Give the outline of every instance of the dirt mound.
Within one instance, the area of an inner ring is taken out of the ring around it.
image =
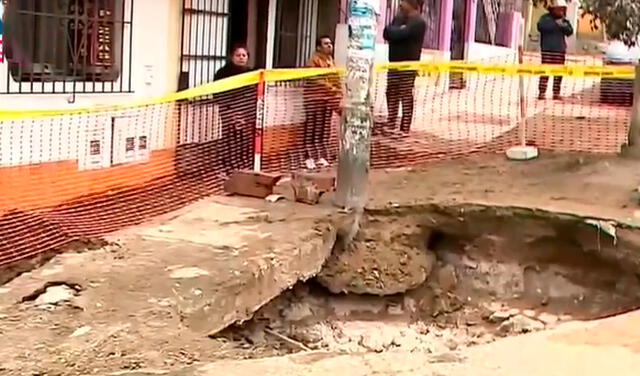
[[[388,219],[394,223],[385,220],[375,219],[365,220],[354,239],[345,246],[341,242],[337,242],[331,257],[327,261],[321,272],[317,277],[318,282],[334,293],[347,293],[381,295],[381,296],[402,293],[417,287],[426,281],[433,269],[435,262],[435,254],[427,249],[425,241],[427,237],[421,227],[417,226],[415,221],[407,221],[397,217]]]

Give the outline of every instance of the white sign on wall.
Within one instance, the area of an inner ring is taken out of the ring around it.
[[[112,161],[112,165],[148,161],[150,154],[150,127],[148,122],[141,121],[136,117],[115,117],[113,120],[113,130]]]
[[[108,115],[100,118],[92,125],[88,128],[80,131],[80,143],[78,161],[78,170],[88,170],[106,168],[111,167],[112,132],[111,119]]]

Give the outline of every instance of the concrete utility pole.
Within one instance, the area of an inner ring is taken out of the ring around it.
[[[347,58],[345,84],[346,91],[340,138],[340,146],[338,167],[336,201],[337,206],[358,212],[363,210],[367,200],[368,175],[370,162],[370,142],[373,119],[372,108],[372,90],[374,73],[377,16],[379,12],[379,0],[348,0],[348,17],[349,39],[347,50]]]

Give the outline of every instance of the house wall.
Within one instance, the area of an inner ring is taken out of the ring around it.
[[[473,62],[490,64],[491,63],[517,63],[517,50],[512,48],[491,45],[489,44],[475,42],[471,42],[468,47],[468,61]]]
[[[173,148],[175,144],[175,128],[176,110],[172,104],[137,108],[127,111],[9,121],[0,121],[0,210],[18,207],[24,209],[55,205],[75,197],[106,191],[120,187],[140,185],[159,177],[173,174]],[[132,62],[132,93],[114,94],[76,94],[72,104],[70,94],[40,94],[0,95],[0,109],[22,110],[53,109],[59,110],[126,103],[136,100],[160,96],[177,90],[179,68],[181,19],[181,2],[173,0],[135,0],[133,13]],[[0,88],[7,85],[7,63],[0,63]],[[100,141],[100,155],[90,155],[90,141]],[[125,140],[132,137],[136,140],[136,150],[125,152]],[[126,39],[124,51],[128,50]],[[144,142],[148,148],[141,149]]]

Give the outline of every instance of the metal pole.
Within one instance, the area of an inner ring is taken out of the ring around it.
[[[361,212],[366,204],[367,196],[368,175],[370,162],[370,143],[372,123],[372,89],[374,77],[374,71],[377,15],[379,11],[379,0],[348,0],[348,16],[349,40],[347,50],[347,71],[345,79],[346,94],[340,134],[337,185],[335,204],[347,210]]]
[[[519,75],[519,95],[520,109],[519,136],[520,146],[526,146],[527,120],[527,116],[525,88],[525,80],[524,75]],[[521,45],[518,49],[519,59],[519,64],[523,64],[523,49]]]
[[[259,74],[259,81],[257,85],[257,89],[256,122],[254,132],[254,163],[253,168],[255,172],[260,172],[262,169],[262,158],[264,138],[264,126],[265,118],[264,120],[266,102],[265,101],[266,86],[265,77],[265,70],[261,70]]]
[[[520,129],[519,134],[520,142],[520,146],[526,146],[526,139],[527,125],[526,123],[527,119],[525,78],[522,74],[519,77],[519,90],[520,112]],[[519,29],[520,35],[518,39],[520,44],[518,48],[518,62],[521,66],[524,62],[524,49],[525,49],[528,32],[527,25],[530,22],[525,19],[524,18]],[[530,13],[529,4],[527,4],[527,13]]]

